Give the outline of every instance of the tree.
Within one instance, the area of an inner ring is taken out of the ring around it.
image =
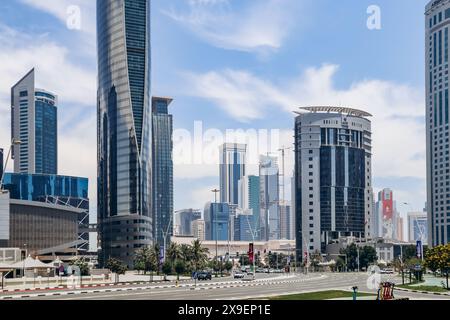
[[[192,244],[191,249],[191,257],[195,272],[196,271],[197,271],[205,266],[208,258],[208,254],[209,250],[207,248],[203,248],[200,241],[199,240],[195,240]]]
[[[149,271],[155,270],[155,262],[152,255],[151,248],[147,246],[143,247],[142,247],[136,251],[135,256],[134,262],[136,270],[140,271],[144,271],[144,275]]]
[[[72,265],[76,266],[80,268],[80,272],[82,276],[88,276],[90,271],[88,264],[84,258],[80,258],[73,262]]]
[[[373,264],[374,263],[378,260],[377,253],[374,247],[368,246],[364,246],[362,250],[360,250],[360,267],[363,268],[367,269],[369,265]]]
[[[180,259],[182,259],[185,263],[187,271],[188,270],[192,272],[193,270],[194,272],[194,267],[192,259],[192,247],[186,244],[182,244],[179,248],[180,254]]]
[[[226,271],[229,272],[233,269],[233,264],[229,261],[228,260],[225,264],[225,266],[224,266]]]
[[[357,247],[355,243],[353,243],[344,249],[340,249],[340,253],[347,256],[347,268],[352,271],[357,270],[358,266],[358,262],[357,259],[358,255],[358,251]]]
[[[113,258],[109,258],[107,262],[106,266],[111,272],[116,274],[117,275],[116,282],[120,281],[119,280],[119,276],[122,274],[125,274],[127,270],[127,266],[123,264],[123,262],[117,259]]]
[[[167,250],[166,257],[167,255],[167,260],[171,262],[172,266],[174,266],[176,260],[180,259],[181,258],[181,254],[180,247],[177,243],[171,242]]]
[[[172,265],[170,261],[167,261],[163,263],[162,267],[162,271],[164,275],[165,279],[165,281],[168,274],[169,276],[172,272]]]
[[[183,274],[186,270],[186,265],[184,261],[182,260],[177,260],[175,264],[175,271],[177,275],[177,279],[179,280],[180,274]]]
[[[443,274],[447,273],[450,268],[450,244],[446,244],[448,245],[443,245],[437,246],[428,250],[425,256],[425,264],[428,268],[434,272],[439,271]]]
[[[160,247],[159,244],[155,243],[150,249],[150,260],[152,261],[151,266],[151,270],[149,271],[156,271],[158,275],[159,274],[161,263],[160,251]]]

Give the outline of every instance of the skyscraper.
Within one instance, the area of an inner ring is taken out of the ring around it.
[[[408,218],[408,224],[409,242],[414,243],[420,239],[423,243],[427,243],[428,237],[428,233],[427,212],[411,212],[407,214]]]
[[[398,214],[396,214],[395,235],[395,239],[399,241],[404,241],[404,219]]]
[[[220,147],[220,195],[222,203],[238,204],[238,184],[240,179],[245,175],[246,154],[247,146],[243,144],[226,143]]]
[[[288,201],[282,201],[279,206],[280,216],[280,239],[284,239],[291,240],[293,239],[293,235],[291,233],[291,217],[292,213],[291,206]]]
[[[143,246],[152,244],[153,235],[152,214],[152,160],[151,156],[152,130],[150,83],[150,0],[97,0],[98,89],[98,220],[101,252],[99,256],[100,264],[104,264],[110,256],[121,260],[132,268],[135,250]]]
[[[202,220],[202,214],[200,210],[190,209],[179,210],[179,211],[175,212],[174,217],[174,225],[176,232],[174,233],[178,236],[192,236],[194,233],[192,229],[192,223],[197,220]]]
[[[383,238],[388,239],[397,239],[397,226],[398,224],[397,213],[394,200],[394,195],[392,189],[385,188],[378,193],[378,200],[375,205],[374,215],[373,219],[376,220],[375,225],[377,229],[373,231],[374,236]]]
[[[326,245],[340,237],[352,236],[360,238],[371,237],[372,195],[372,183],[371,160],[372,156],[371,139],[371,123],[368,119],[371,115],[363,111],[348,108],[332,107],[307,107],[297,114],[295,125],[295,178],[296,228],[297,258],[303,261],[304,253],[319,251],[324,252]]]
[[[449,204],[450,200],[449,185],[450,187],[449,158],[449,89],[449,42],[450,0],[433,0],[428,3],[425,10],[426,32],[425,44],[426,52],[426,93],[427,171],[427,205],[429,234],[428,245],[433,246],[449,243],[450,239],[450,208]]]
[[[12,158],[14,159],[14,173],[43,174],[57,174],[57,96],[47,91],[35,88],[35,70],[33,69],[11,88],[11,129],[12,139],[20,140],[22,144],[13,146]]]
[[[162,247],[164,243],[164,236],[167,232],[167,237],[166,241],[170,240],[169,235],[173,235],[173,161],[172,157],[173,145],[172,139],[173,127],[173,122],[172,115],[168,114],[168,109],[173,100],[170,98],[152,97],[152,126],[153,130],[152,137],[152,162],[153,184],[153,224],[154,238]]]
[[[240,208],[246,210],[252,210],[252,215],[251,219],[254,220],[252,225],[254,226],[255,239],[260,239],[260,177],[251,175],[249,176],[244,176],[239,182],[239,199],[238,203]]]
[[[277,158],[269,156],[260,156],[259,174],[260,176],[260,220],[261,240],[264,241],[280,239],[280,228],[279,203],[280,199],[279,195],[280,191],[279,180],[279,169],[277,161]]]
[[[205,240],[212,240],[225,241],[230,240],[230,230],[231,214],[233,210],[228,203],[207,203],[204,210],[205,232]]]

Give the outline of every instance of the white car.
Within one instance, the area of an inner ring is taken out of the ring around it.
[[[234,275],[234,279],[243,279],[245,276],[245,274],[241,272],[235,272]]]

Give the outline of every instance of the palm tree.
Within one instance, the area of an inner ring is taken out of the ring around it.
[[[147,246],[144,246],[137,250],[135,254],[135,258],[134,261],[135,267],[138,271],[142,270],[144,271],[144,275],[146,275],[146,272],[151,270],[152,268],[152,263],[151,248]]]
[[[151,271],[157,271],[157,274],[159,274],[160,266],[160,248],[159,244],[155,243],[150,249],[150,259],[152,263],[151,264]]]
[[[198,271],[199,267],[203,267],[206,264],[209,250],[207,248],[203,248],[200,241],[199,240],[195,240],[192,244],[191,248],[192,260],[193,266],[194,264],[195,271]]]
[[[180,246],[177,244],[173,242],[172,242],[167,250],[167,257],[168,259],[171,263],[172,267],[174,267],[175,261],[181,258],[181,253]]]

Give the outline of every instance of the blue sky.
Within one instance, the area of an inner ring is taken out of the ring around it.
[[[293,112],[299,106],[319,104],[336,104],[365,109],[373,114],[374,148],[373,168],[375,192],[384,187],[392,187],[399,202],[410,202],[413,209],[422,209],[426,199],[425,178],[424,73],[424,15],[425,0],[205,0],[153,0],[152,5],[152,94],[173,97],[172,111],[176,129],[193,130],[195,121],[201,121],[205,129],[276,129],[280,130],[280,145],[292,144]],[[37,69],[37,85],[59,94],[60,173],[90,177],[91,197],[95,205],[96,149],[96,83],[95,0],[8,0],[0,2],[0,109],[1,145],[6,146],[9,139],[9,91],[11,86],[34,65]],[[210,188],[218,186],[218,166],[212,152],[213,162],[200,164],[187,163],[175,166],[175,209],[190,207],[201,208],[214,197]],[[81,10],[81,30],[69,30],[66,25],[69,5],[78,5]],[[366,25],[369,5],[378,5],[381,10],[381,30],[369,30]],[[288,154],[286,175],[291,175],[294,157]],[[411,207],[399,206],[399,211],[408,211]]]

